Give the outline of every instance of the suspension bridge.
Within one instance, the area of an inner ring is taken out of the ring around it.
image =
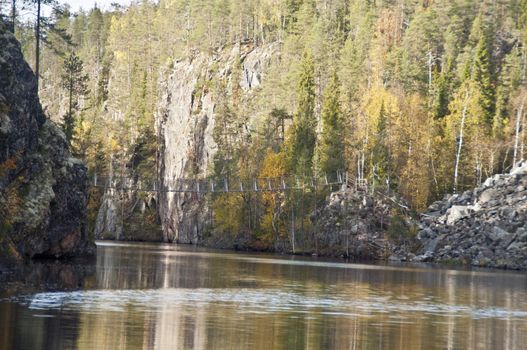
[[[97,188],[111,189],[121,191],[148,192],[183,193],[196,193],[200,194],[215,193],[235,193],[258,192],[281,192],[312,189],[332,188],[339,187],[354,188],[359,191],[366,191],[369,185],[365,179],[358,179],[343,172],[337,172],[336,174],[310,177],[300,176],[277,177],[271,178],[220,179],[216,178],[188,178],[166,179],[161,183],[157,180],[153,179],[142,179],[138,177],[114,176],[99,176],[95,173],[90,180],[90,186]]]

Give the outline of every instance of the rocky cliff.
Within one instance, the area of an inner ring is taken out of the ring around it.
[[[159,143],[158,163],[160,188],[169,188],[174,187],[176,179],[210,175],[211,171],[210,167],[212,158],[217,150],[213,137],[216,101],[210,87],[212,80],[223,80],[228,82],[228,86],[232,86],[234,65],[240,62],[241,70],[239,85],[243,89],[244,98],[248,98],[253,90],[260,85],[266,70],[277,51],[277,44],[255,48],[249,45],[236,45],[230,50],[221,50],[212,55],[200,53],[188,60],[176,62],[166,80],[162,82],[160,107],[156,117],[156,125]],[[207,222],[206,199],[192,194],[180,194],[160,192],[158,199],[158,209],[162,225],[164,241],[183,243],[197,243]]]
[[[479,187],[471,191],[467,191],[460,195],[447,196],[444,200],[433,203],[423,216],[417,238],[423,244],[414,260],[419,261],[460,263],[478,266],[518,269],[527,269],[527,164],[517,168],[509,174],[496,175],[488,179]]]
[[[109,240],[138,241],[159,242],[163,241],[163,237],[159,223],[156,204],[156,193],[148,192],[122,191],[111,189],[107,189],[102,192],[96,216],[93,231],[96,239]]]
[[[86,170],[82,163],[71,156],[63,133],[54,123],[46,119],[38,98],[35,77],[22,55],[19,44],[0,21],[0,260],[19,260],[25,257],[58,257],[94,253],[95,246],[86,233],[85,222],[87,193]]]

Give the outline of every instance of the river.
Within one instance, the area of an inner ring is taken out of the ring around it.
[[[527,274],[506,271],[455,269],[426,266],[357,264],[324,259],[218,251],[176,245],[99,242],[97,258],[91,262],[35,262],[15,277],[5,278],[0,290],[0,349],[238,349],[522,349],[527,343]]]

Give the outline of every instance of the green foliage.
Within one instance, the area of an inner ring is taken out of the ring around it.
[[[490,174],[509,171],[513,152],[516,116],[526,92],[527,0],[503,1],[447,0],[421,1],[307,1],[164,0],[134,2],[126,9],[115,7],[107,11],[96,8],[74,14],[56,11],[49,18],[57,32],[45,30],[46,45],[42,48],[40,96],[51,118],[59,120],[64,116],[65,131],[77,153],[86,160],[91,172],[108,173],[112,167],[126,166],[134,175],[153,176],[158,148],[154,120],[162,86],[175,62],[208,54],[215,66],[197,80],[192,96],[194,102],[211,93],[215,107],[213,138],[219,148],[211,160],[215,177],[310,176],[315,170],[330,173],[342,169],[398,190],[416,208],[421,209],[453,188],[455,162],[460,139],[463,114],[465,118],[459,164],[459,189],[470,188]],[[291,228],[309,235],[308,217],[324,197],[319,193],[295,193],[285,196],[219,197],[214,200],[220,232],[250,231],[271,246],[273,240],[290,240]],[[247,93],[238,83],[244,76],[245,53],[253,48],[265,48],[270,42],[280,49],[262,75],[261,85]],[[17,22],[16,32],[28,61],[35,60],[34,24]],[[62,79],[64,58],[56,54],[74,51],[79,61],[71,69],[73,81],[85,82],[85,89],[67,88]],[[189,151],[187,173],[198,175],[202,169],[198,149]],[[226,75],[220,73],[226,52],[242,47]],[[520,154],[527,139],[522,133],[518,141]],[[59,33],[70,35],[72,45],[61,40]],[[200,112],[192,116],[198,122]]]
[[[342,115],[340,104],[339,82],[336,73],[334,73],[330,82],[325,89],[324,100],[322,108],[322,131],[320,139],[320,168],[323,173],[332,175],[344,170],[345,166],[344,161],[344,135]]]
[[[407,218],[406,214],[398,211],[399,210],[395,210],[390,213],[390,218],[388,226],[387,234],[390,239],[401,242],[402,241],[408,240],[415,236],[417,232],[417,228],[407,222]]]
[[[387,124],[388,118],[384,103],[382,102],[376,127],[375,141],[372,152],[371,163],[373,175],[373,181],[382,186],[390,185],[391,176],[390,169],[391,165],[390,158],[390,151],[387,144],[387,133],[388,135]]]
[[[448,81],[452,76],[445,72],[439,74],[436,69],[434,72],[434,82],[432,99],[432,111],[433,115],[437,118],[442,118],[446,116],[449,112],[448,108],[450,95]]]
[[[493,80],[494,76],[493,70],[491,64],[491,56],[492,48],[491,41],[488,37],[488,34],[484,33],[480,38],[476,47],[476,49],[472,79],[476,82],[476,87],[479,91],[479,95],[478,102],[482,110],[481,121],[489,130],[492,125],[494,117],[496,103],[495,98],[496,92],[496,88]]]
[[[314,110],[315,106],[314,62],[311,53],[305,52],[302,58],[300,78],[297,92],[298,94],[298,104],[297,111],[294,116],[292,130],[289,141],[289,168],[292,173],[300,175],[310,174],[312,170],[314,152],[316,140],[316,135],[315,131],[317,123]]]
[[[71,146],[73,137],[76,120],[75,115],[79,110],[79,99],[88,93],[87,88],[88,75],[84,74],[83,69],[83,63],[77,54],[71,52],[64,61],[63,68],[63,73],[61,77],[62,83],[62,87],[65,89],[68,96],[68,109],[63,118],[63,130],[66,136],[67,141]]]
[[[219,102],[216,111],[216,118],[212,136],[218,147],[218,151],[215,153],[213,161],[215,175],[219,178],[229,178],[236,174],[237,166],[239,159],[239,155],[240,147],[243,143],[243,123],[238,116],[237,111],[232,99],[232,95],[228,95],[227,87],[225,81],[217,81],[214,90],[214,94]]]

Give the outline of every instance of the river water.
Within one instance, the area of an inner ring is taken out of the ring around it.
[[[450,269],[427,266],[400,266],[356,264],[320,259],[215,251],[175,245],[111,243],[99,242],[96,261],[80,263],[63,262],[35,263],[17,277],[7,278],[0,293],[0,349],[265,349],[525,349],[527,342],[527,274],[503,271]]]

